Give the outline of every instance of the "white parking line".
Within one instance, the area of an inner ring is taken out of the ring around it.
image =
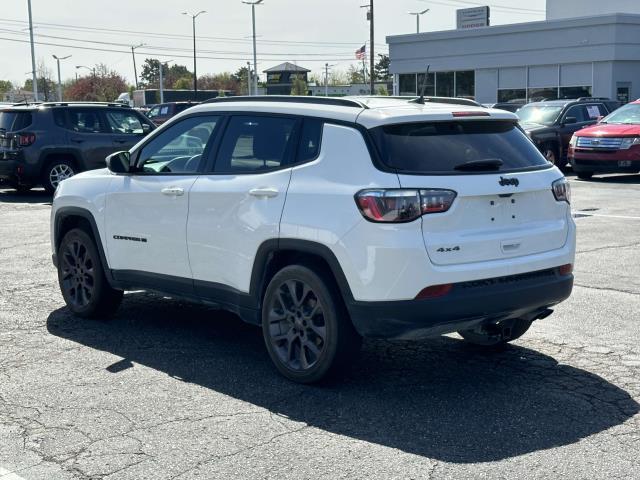
[[[17,475],[17,474],[10,472],[12,471],[7,470],[2,467],[0,467],[0,479],[3,480],[25,480],[24,478]]]

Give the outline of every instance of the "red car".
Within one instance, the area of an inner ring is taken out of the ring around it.
[[[640,173],[640,99],[622,107],[605,117],[597,124],[575,132],[569,145],[568,156],[573,169],[581,179],[589,179],[596,173]]]

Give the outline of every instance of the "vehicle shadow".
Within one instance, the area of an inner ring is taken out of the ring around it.
[[[35,204],[52,205],[52,196],[41,189],[32,190],[25,193],[19,193],[12,189],[4,189],[0,186],[0,203],[14,203]]]
[[[292,383],[279,376],[270,362],[258,328],[245,324],[232,315],[144,293],[129,293],[117,315],[111,322],[87,321],[73,317],[65,307],[52,312],[47,321],[48,331],[53,335],[120,356],[122,360],[103,367],[114,375],[138,364],[163,372],[178,380],[195,384],[267,409],[272,412],[323,430],[430,458],[455,463],[490,462],[573,443],[622,423],[640,411],[640,407],[627,392],[590,372],[559,363],[551,357],[520,346],[510,346],[501,352],[488,355],[451,338],[442,338],[420,343],[366,341],[361,358],[344,378],[322,386],[305,386]]]

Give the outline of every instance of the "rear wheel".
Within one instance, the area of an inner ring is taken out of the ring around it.
[[[63,297],[70,310],[76,315],[87,318],[103,318],[112,315],[118,308],[122,300],[123,292],[112,288],[107,281],[97,248],[92,238],[83,229],[71,229],[63,238],[57,253],[58,265],[58,280]]]
[[[53,194],[61,181],[76,174],[76,168],[72,161],[64,159],[56,159],[49,162],[43,172],[42,179],[42,184],[44,188],[48,193]]]
[[[302,383],[313,383],[333,374],[339,373],[350,364],[360,348],[361,338],[356,332],[344,307],[339,293],[331,281],[307,267],[300,265],[292,265],[284,268],[277,273],[270,282],[266,290],[263,304],[262,317],[263,334],[268,352],[277,369],[288,379]]]
[[[558,150],[554,144],[546,144],[543,148],[543,154],[547,161],[560,168],[563,167],[561,166],[559,160]]]
[[[484,347],[499,347],[519,338],[527,332],[533,321],[522,319],[512,319],[497,324],[485,325],[470,330],[460,331],[457,333],[468,343]]]
[[[594,172],[581,172],[577,173],[578,178],[584,180],[588,180],[592,178],[594,174]]]

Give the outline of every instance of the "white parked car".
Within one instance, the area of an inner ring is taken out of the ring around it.
[[[391,98],[230,97],[199,105],[179,115],[128,151],[107,158],[108,169],[84,172],[60,183],[54,198],[51,220],[52,248],[62,294],[71,311],[84,318],[113,315],[122,300],[124,290],[147,289],[228,309],[246,321],[262,327],[266,346],[278,370],[292,380],[309,383],[341,370],[354,358],[363,336],[414,340],[457,331],[468,342],[490,347],[521,337],[534,320],[548,316],[552,307],[567,298],[572,291],[576,228],[571,216],[569,186],[559,169],[548,163],[520,129],[515,114],[499,110],[486,109],[464,100],[427,98],[424,103]]]

